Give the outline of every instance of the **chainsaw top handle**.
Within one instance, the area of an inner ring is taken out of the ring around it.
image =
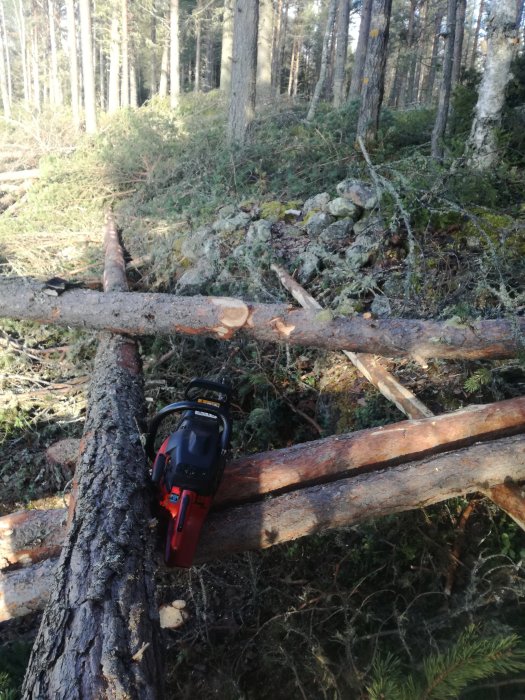
[[[231,422],[221,405],[218,407],[205,403],[200,403],[193,401],[187,400],[170,404],[159,411],[152,419],[150,423],[145,446],[145,450],[148,457],[153,461],[155,457],[154,443],[158,429],[163,420],[174,413],[185,411],[194,411],[211,414],[221,420],[223,430],[221,436],[221,451],[224,455],[228,449],[231,431]],[[222,394],[226,393],[224,385],[217,384]],[[205,380],[204,384],[211,384]],[[193,380],[200,382],[201,380]]]
[[[230,402],[232,393],[232,388],[230,384],[224,384],[220,382],[199,378],[193,378],[186,387],[185,391],[184,398],[191,401],[199,397],[202,397],[202,390],[214,394],[213,400],[221,404],[227,404]]]

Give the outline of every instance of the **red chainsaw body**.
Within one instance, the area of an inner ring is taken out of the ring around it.
[[[159,483],[159,505],[162,510],[162,514],[168,521],[164,558],[167,565],[186,568],[191,567],[203,524],[210,509],[212,501],[212,496],[203,496],[194,491],[174,486],[168,492],[164,480]],[[157,455],[165,455],[170,438],[166,438]]]

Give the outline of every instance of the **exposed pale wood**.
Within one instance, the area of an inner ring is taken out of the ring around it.
[[[525,530],[525,486],[508,480],[507,482],[496,485],[488,489],[482,489],[483,493],[497,504],[501,508],[520,526],[522,530]],[[513,477],[517,481],[517,477]]]
[[[380,358],[366,353],[355,353],[347,351],[343,351],[345,355],[354,365],[384,396],[398,407],[400,411],[412,419],[430,417],[434,414],[409,390],[397,381],[395,377],[382,366]],[[287,289],[303,308],[321,310],[322,306],[280,266],[272,263],[271,268],[277,275],[282,285]]]
[[[100,337],[92,377],[87,414],[70,506],[69,525],[55,573],[55,580],[32,651],[22,690],[22,698],[52,698],[59,700],[78,698],[122,698],[151,700],[162,697],[163,667],[158,608],[155,596],[149,481],[139,429],[144,413],[143,379],[136,345],[131,339],[118,335],[105,334]],[[106,253],[108,264],[104,277],[106,288],[122,289],[126,287],[124,262],[114,227],[109,220],[106,232]],[[29,590],[23,609],[35,609],[34,591]],[[3,585],[3,610],[8,609],[14,603]],[[24,585],[17,578],[17,596],[24,595]],[[25,569],[12,573],[20,577]],[[49,567],[51,560],[38,565]],[[136,654],[142,650],[139,662]]]
[[[95,291],[72,289],[57,297],[50,297],[42,292],[42,285],[28,279],[2,278],[0,282],[0,317],[8,317],[137,335],[171,335],[176,334],[203,335],[228,340],[240,331],[245,336],[268,342],[283,341],[292,345],[313,346],[328,349],[340,349],[389,356],[398,356],[479,359],[515,357],[520,347],[518,333],[525,333],[525,319],[472,321],[461,324],[454,321],[432,321],[401,319],[365,319],[361,317],[333,317],[329,311],[317,311],[293,308],[285,304],[262,304],[221,297],[182,297],[166,294],[112,292],[103,294]]]
[[[434,418],[403,422],[301,444],[288,448],[256,454],[232,461],[226,467],[223,480],[214,502],[215,509],[223,509],[229,505],[260,499],[271,493],[286,491],[316,482],[335,480],[346,475],[383,469],[402,462],[407,463],[427,455],[470,445],[478,441],[525,431],[525,397],[483,406],[476,406]],[[33,530],[38,530],[43,545],[47,544],[45,517],[41,511],[28,511],[20,520],[18,536],[21,548],[29,548]],[[7,558],[14,558],[16,554],[9,541],[1,543]],[[58,542],[54,533],[55,515],[50,517],[50,543]],[[8,519],[4,527],[0,526],[0,533],[11,529]],[[29,531],[27,536],[22,533],[26,522]],[[33,517],[37,520],[35,526],[30,522]]]
[[[518,479],[525,479],[525,439],[522,435],[477,445],[391,468],[338,480],[332,483],[301,489],[274,498],[228,508],[211,514],[205,524],[197,557],[201,562],[247,550],[264,548],[311,534],[355,524],[360,521],[426,506],[459,495],[491,488],[511,476]],[[31,568],[0,575],[0,621],[41,607],[45,600],[46,586],[43,580],[36,592],[30,584],[37,576],[44,577],[40,569]],[[47,583],[49,587],[54,560],[46,561]]]

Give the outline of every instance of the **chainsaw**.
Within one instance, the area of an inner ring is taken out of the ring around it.
[[[161,517],[168,522],[164,558],[167,566],[191,567],[202,526],[220,482],[229,448],[232,422],[229,413],[232,387],[219,382],[196,378],[189,383],[185,391],[184,400],[165,407],[154,416],[150,423],[146,443],[146,453],[153,462],[151,477],[156,486]],[[182,414],[175,430],[164,440],[155,457],[154,442],[160,425],[167,417],[177,413]]]

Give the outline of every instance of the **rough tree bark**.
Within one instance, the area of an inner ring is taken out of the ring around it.
[[[226,466],[224,478],[214,501],[214,510],[260,499],[272,493],[290,491],[312,483],[334,481],[344,476],[361,472],[376,471],[432,455],[469,446],[475,443],[523,432],[525,428],[525,397],[486,405],[473,406],[447,414],[334,436],[281,449],[243,457],[231,462]],[[53,549],[62,544],[65,525],[65,508],[47,511],[23,511],[0,518],[0,569],[22,565],[27,561],[35,561],[53,556]]]
[[[180,57],[179,34],[179,0],[171,0],[170,5],[170,106],[174,110],[178,105],[180,94]]]
[[[117,2],[114,0],[112,15],[110,37],[110,60],[108,90],[108,113],[114,113],[120,106],[120,48],[119,25],[119,14]]]
[[[447,11],[447,31],[444,57],[443,62],[442,80],[439,93],[438,107],[431,140],[431,154],[433,158],[442,159],[444,152],[443,140],[445,133],[449,110],[451,90],[451,84],[453,60],[455,40],[457,0],[448,0]]]
[[[196,560],[200,562],[252,549],[264,548],[310,534],[353,524],[367,519],[427,506],[442,500],[471,492],[491,489],[498,484],[510,479],[525,480],[525,437],[517,436],[480,444],[386,469],[352,476],[329,483],[299,489],[273,498],[228,508],[211,513],[204,526]],[[1,578],[3,597],[0,601],[0,619],[8,619],[22,609],[26,612],[39,609],[49,588],[54,559],[33,566],[6,574]]]
[[[129,40],[128,17],[128,0],[121,0],[121,107],[130,107],[130,81],[129,58]]]
[[[79,0],[82,65],[84,96],[85,122],[86,132],[91,134],[97,132],[96,103],[92,39],[91,16],[91,4],[90,0]]]
[[[371,20],[364,73],[357,127],[357,136],[362,138],[365,144],[373,144],[376,139],[379,125],[379,116],[383,98],[386,58],[388,43],[392,0],[373,0]]]
[[[243,144],[246,138],[247,130],[255,115],[256,81],[257,51],[258,17],[258,0],[235,0],[234,11],[234,25],[231,93],[228,120],[227,135],[230,143]]]
[[[220,74],[220,90],[229,96],[231,86],[232,56],[233,42],[233,0],[224,0],[222,27],[221,65]]]
[[[471,58],[470,59],[470,69],[473,70],[476,68],[477,54],[477,50],[480,32],[483,15],[485,11],[485,0],[480,0],[479,8],[476,26],[474,35]]]
[[[306,118],[307,122],[314,120],[316,110],[322,93],[326,78],[329,54],[329,45],[335,20],[337,5],[337,0],[331,0],[329,6],[325,30],[323,40],[319,77],[317,81]]]
[[[272,70],[272,42],[273,20],[273,0],[259,0],[259,20],[257,49],[256,99],[258,103],[264,103],[269,101],[272,96],[271,74]]]
[[[58,105],[62,105],[62,91],[59,78],[58,69],[58,62],[55,25],[55,9],[53,0],[48,0],[49,35],[50,39],[50,100],[51,104]]]
[[[443,14],[439,8],[436,12],[434,22],[434,30],[431,55],[428,71],[425,79],[423,89],[425,104],[431,104],[432,100],[437,69],[438,56],[440,37],[440,30]]]
[[[165,294],[111,292],[104,294],[89,290],[70,290],[58,297],[50,297],[42,291],[42,285],[28,280],[21,281],[0,278],[0,316],[136,335],[170,335],[178,333],[209,336],[228,341],[237,333],[269,342],[281,341],[294,345],[347,350],[394,357],[434,358],[498,359],[516,356],[522,347],[517,334],[525,332],[525,319],[469,321],[465,324],[451,322],[402,319],[365,319],[361,317],[333,317],[329,311],[319,312],[294,308],[284,304],[246,303],[237,299],[214,297],[181,297]]]
[[[159,83],[159,93],[158,93],[160,97],[166,97],[168,92],[169,53],[168,40],[164,42],[161,60],[161,67]]]
[[[463,51],[463,44],[466,13],[466,0],[458,0],[457,6],[456,19],[455,39],[452,71],[451,84],[452,90],[460,82]]]
[[[372,0],[363,0],[360,18],[360,26],[357,45],[355,53],[348,98],[349,101],[360,98],[363,82],[364,69],[366,58],[368,41],[369,37],[372,7]]]
[[[140,362],[135,342],[124,336],[105,334],[100,340],[95,362],[80,457],[76,469],[72,513],[66,538],[56,570],[56,580],[34,644],[22,691],[24,700],[32,698],[76,699],[85,698],[157,698],[162,696],[162,656],[158,616],[153,577],[149,479],[139,430],[144,408],[143,383]],[[125,276],[122,252],[114,249],[118,241],[114,226],[108,225],[106,236],[106,254],[108,262],[104,275],[105,289],[122,289]]]
[[[492,167],[499,159],[497,145],[497,130],[500,124],[506,88],[511,77],[510,66],[518,45],[518,33],[516,25],[516,7],[515,0],[500,0],[492,5],[487,30],[488,43],[487,58],[479,90],[474,120],[467,148],[468,165],[479,170],[486,170]]]
[[[9,93],[7,74],[7,68],[5,58],[9,49],[5,44],[3,30],[0,34],[0,85],[4,118],[11,119],[11,101]]]
[[[348,34],[350,10],[350,0],[340,0],[337,19],[337,30],[334,72],[333,89],[333,107],[338,108],[343,105],[345,96],[345,73],[348,45]]]
[[[74,0],[66,0],[67,34],[69,61],[70,89],[71,91],[71,105],[74,125],[78,129],[80,125],[79,79],[76,31],[75,11]]]

